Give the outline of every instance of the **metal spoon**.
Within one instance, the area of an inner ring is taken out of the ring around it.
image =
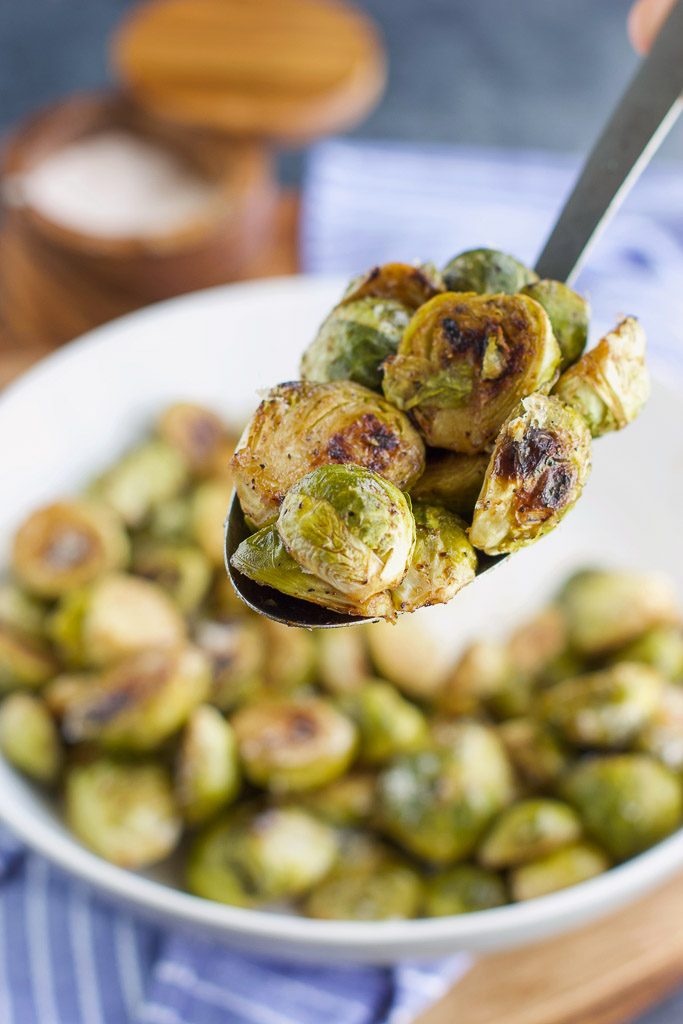
[[[681,95],[683,91],[683,3],[676,4],[647,58],[642,62],[585,163],[577,182],[537,261],[536,269],[540,276],[572,282],[595,239],[611,218],[667,134],[681,110]],[[230,559],[241,541],[250,535],[238,499],[234,494],[225,527],[225,556],[227,571],[238,595],[254,611],[278,622],[305,628],[328,628],[370,622],[368,618],[337,613],[258,584],[234,569]],[[481,575],[505,557],[489,558],[482,556],[477,574]]]

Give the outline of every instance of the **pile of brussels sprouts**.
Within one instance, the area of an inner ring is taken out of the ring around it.
[[[628,317],[584,355],[590,319],[587,301],[560,281],[543,280],[513,257],[487,248],[455,256],[443,269],[397,263],[382,265],[353,280],[303,355],[300,381],[277,385],[265,396],[244,432],[233,459],[236,488],[247,524],[254,531],[231,557],[234,568],[260,584],[341,613],[389,619],[424,606],[447,602],[477,574],[478,552],[497,557],[526,546],[553,529],[578,500],[590,471],[592,439],[627,425],[640,411],[649,395],[644,333],[635,318]]]
[[[214,412],[182,403],[163,412],[150,439],[137,446],[92,484],[85,495],[48,505],[28,516],[17,531],[12,552],[12,575],[0,588],[0,750],[18,769],[59,797],[69,827],[95,853],[129,869],[146,868],[180,849],[186,887],[205,898],[251,908],[285,904],[315,918],[371,920],[463,913],[528,899],[580,882],[645,849],[679,827],[683,813],[683,632],[673,589],[657,575],[588,571],[571,578],[552,603],[505,640],[474,642],[451,666],[414,619],[309,634],[257,617],[236,599],[223,570],[222,522],[229,495],[230,434]]]

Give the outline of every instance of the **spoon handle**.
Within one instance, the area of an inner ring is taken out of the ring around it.
[[[592,244],[615,212],[667,134],[681,110],[683,87],[683,0],[678,1],[661,30],[649,55],[641,64],[586,161],[582,171],[537,261],[536,269],[541,277],[573,282]]]

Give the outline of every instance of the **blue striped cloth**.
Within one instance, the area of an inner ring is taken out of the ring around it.
[[[464,955],[427,965],[403,964],[396,968],[303,966],[257,958],[150,924],[103,901],[96,893],[24,849],[6,833],[0,831],[0,1024],[408,1024],[422,1009],[442,995],[470,964]],[[302,233],[304,266],[307,270],[350,273],[387,259],[432,258],[438,262],[467,247],[490,243],[532,262],[577,169],[573,161],[542,155],[427,149],[391,144],[335,142],[319,146],[310,156],[304,198]],[[592,297],[598,330],[610,325],[618,314],[636,311],[643,317],[658,357],[683,371],[683,176],[653,171],[643,181],[597,249],[579,284]]]

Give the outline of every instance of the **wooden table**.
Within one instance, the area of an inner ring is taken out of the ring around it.
[[[571,934],[519,951],[483,957],[449,994],[420,1018],[419,1024],[625,1024],[683,982],[683,876],[634,905],[606,919]],[[297,272],[298,203],[295,194],[285,194],[280,203],[272,247],[245,271],[245,277],[270,276]],[[18,345],[7,325],[13,311],[6,311],[4,330],[0,311],[0,385],[10,381],[45,353],[39,344]],[[0,233],[0,264],[3,257],[2,237]]]

